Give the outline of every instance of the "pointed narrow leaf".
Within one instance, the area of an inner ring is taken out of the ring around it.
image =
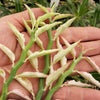
[[[51,8],[55,2],[55,8],[54,10],[55,12],[59,4],[60,0],[51,0],[50,5]]]
[[[58,69],[47,76],[46,81],[46,85],[44,89],[44,92],[48,87],[48,86],[54,82],[62,73],[63,75],[63,73],[68,66],[70,64],[66,64],[66,65]]]
[[[39,35],[45,31],[48,31],[46,30],[50,29],[55,26],[59,24],[61,24],[61,22],[57,22],[50,24],[46,24],[46,25],[39,28],[38,29],[35,34],[35,37],[39,37],[37,36]]]
[[[65,56],[61,58],[60,63],[61,61],[61,66],[64,66],[67,62],[67,58]],[[57,39],[57,48],[59,49],[63,49],[62,46],[59,41],[59,36]],[[59,50],[59,52],[60,52],[60,51]]]
[[[30,20],[26,20],[26,23],[28,23],[32,24],[32,21]]]
[[[0,68],[0,75],[4,80],[5,83],[5,75],[6,75],[4,70]]]
[[[45,22],[41,22],[40,21],[39,26],[43,26],[47,24]],[[32,25],[32,21],[30,20],[25,21],[28,23],[31,23]]]
[[[53,65],[51,65],[50,68],[50,73],[49,71],[50,75],[53,71],[54,73]],[[51,60],[50,64],[52,64],[52,56],[51,58],[50,56]]]
[[[36,42],[40,47],[41,49],[45,49],[43,47],[43,43],[42,42],[39,38],[39,37],[36,38]]]
[[[15,89],[13,90],[8,92],[8,96],[10,94],[14,94],[21,97],[22,98],[26,100],[31,100],[31,98],[18,90],[19,89]]]
[[[29,34],[31,35],[31,29],[25,20],[23,19],[24,24]]]
[[[15,77],[17,81],[29,91],[29,92],[33,91],[33,88],[31,83],[27,78],[19,77]]]
[[[71,53],[74,59],[76,56],[76,52],[74,48],[71,50]],[[70,45],[67,40],[62,37],[61,37],[67,47],[71,46]]]
[[[81,72],[77,71],[79,74],[90,82],[100,88],[100,82],[96,80],[95,79],[90,73],[86,72]]]
[[[100,74],[100,69],[98,65],[89,57],[82,57],[85,59],[91,64],[96,71]]]
[[[53,65],[51,65],[50,68],[50,75],[53,71],[54,73]]]
[[[36,58],[33,58],[29,59],[30,62],[37,72],[39,71],[38,68],[38,59]],[[28,52],[27,52],[28,57],[29,56],[33,53],[29,50]]]
[[[59,49],[63,49],[61,43],[60,45],[59,36],[57,39],[57,48]]]
[[[70,19],[65,23],[59,26],[56,31],[55,35],[54,40],[67,28],[69,27],[76,18],[75,16],[74,18]]]
[[[75,80],[71,80],[71,81],[66,82],[62,85],[72,86],[83,87],[95,87],[93,85],[85,83],[79,82],[81,81],[76,82]]]
[[[35,15],[34,14],[29,7],[25,4],[25,6],[27,9],[29,13],[31,19],[32,27],[33,29],[36,22]]]
[[[45,22],[41,22],[40,21],[39,26],[43,26],[47,24]]]
[[[78,41],[76,42],[68,47],[69,48],[59,51],[54,57],[52,65],[53,64],[54,64],[60,60],[63,58],[61,57],[63,57],[69,53],[75,46],[77,46],[80,41]]]
[[[31,93],[33,97],[33,100],[35,100],[35,95],[33,91],[32,83],[26,78],[20,77],[15,77],[18,82]]]
[[[58,14],[60,13],[48,13],[42,16],[38,17],[36,24],[37,25],[39,25],[40,22],[42,22],[48,18],[49,18]]]
[[[72,16],[74,15],[71,14],[60,14],[56,16],[55,16],[53,20],[53,21],[65,18]]]
[[[51,12],[54,12],[55,10],[56,3],[55,5],[55,3],[52,5]]]
[[[50,50],[46,50],[40,51],[35,52],[28,57],[27,57],[25,61],[26,61],[31,58],[34,58],[46,55],[54,52],[58,51],[58,49],[54,49]]]
[[[25,39],[23,34],[22,34],[17,30],[15,26],[9,23],[8,23],[10,26],[15,35],[17,36],[18,40],[19,43],[22,49],[26,48],[25,47],[25,43],[24,45],[25,42]]]
[[[9,58],[12,62],[13,65],[11,66],[14,66],[15,56],[13,52],[7,47],[1,44],[0,43],[0,48]]]
[[[45,13],[49,13],[46,7],[43,6],[37,3],[35,3],[38,7],[42,9]]]
[[[67,58],[64,56],[63,58],[62,56],[61,63],[62,68],[67,62]]]
[[[70,51],[66,49],[66,52],[65,50],[61,50],[54,56],[53,61],[51,65],[55,64],[57,62],[63,58],[61,57],[65,57],[63,56],[68,55],[66,54],[70,52]]]
[[[24,72],[22,73],[17,75],[16,77],[29,77],[42,78],[46,78],[47,76],[48,75],[38,72]]]

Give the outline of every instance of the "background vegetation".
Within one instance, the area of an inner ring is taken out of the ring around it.
[[[74,15],[74,16],[78,16],[78,18],[74,24],[72,25],[75,26],[91,26],[100,27],[100,0],[94,0],[96,1],[90,0],[60,0],[58,7],[57,6],[56,12],[65,13],[70,13]],[[25,10],[25,8],[24,4],[26,4],[32,8],[37,7],[35,4],[36,3],[42,4],[43,6],[50,7],[50,0],[1,0],[0,5],[0,17],[4,17],[3,16],[11,14],[20,12],[24,10]],[[59,0],[55,0],[58,1],[59,1]],[[63,21],[65,21],[64,19]]]

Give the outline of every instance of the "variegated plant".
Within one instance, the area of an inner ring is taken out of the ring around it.
[[[75,42],[77,43],[69,44],[62,36],[62,39],[64,42],[67,48],[65,49],[63,49],[61,44],[60,43],[59,39],[59,35],[67,28],[71,25],[76,18],[77,17],[74,17],[68,20],[68,21],[63,24],[61,24],[61,22],[56,21],[56,20],[69,17],[70,16],[72,17],[72,15],[70,14],[63,14],[55,13],[54,10],[54,6],[56,5],[53,5],[50,12],[43,6],[39,4],[37,4],[46,14],[37,18],[37,21],[36,19],[33,12],[31,10],[27,5],[25,5],[28,11],[30,16],[30,20],[27,21],[23,19],[24,24],[30,36],[30,40],[28,44],[25,47],[25,40],[24,35],[19,32],[16,28],[15,26],[14,26],[10,23],[8,23],[11,28],[13,32],[16,36],[19,43],[22,49],[22,53],[19,60],[16,64],[14,64],[15,58],[15,56],[13,52],[7,47],[2,44],[0,44],[0,49],[8,56],[12,63],[12,67],[11,71],[7,71],[11,74],[10,75],[7,80],[6,77],[5,71],[4,69],[0,69],[0,75],[4,80],[3,88],[1,98],[0,96],[0,100],[6,100],[8,94],[12,93],[18,95],[23,98],[27,100],[31,100],[29,97],[25,96],[16,89],[8,92],[8,87],[11,82],[15,79],[24,87],[30,92],[33,97],[33,100],[41,100],[43,92],[49,87],[49,91],[45,100],[51,100],[51,98],[54,92],[61,87],[66,77],[72,73],[73,73],[76,64],[82,59],[83,51],[76,60],[76,53],[74,48],[77,46],[80,41]],[[17,70],[28,60],[29,60],[36,72],[23,72],[19,74],[17,74]],[[39,87],[40,87],[36,96],[35,96],[32,84],[28,79],[27,77],[31,77],[40,78],[40,82]],[[47,32],[49,40],[47,50],[44,50],[43,44],[39,37],[39,35],[43,33],[44,31],[48,31]],[[100,87],[100,83],[98,81],[94,80],[92,76],[85,72],[78,72],[77,70],[78,73],[91,82],[97,86]],[[43,72],[44,73],[39,72],[38,65],[38,57],[40,57],[41,56],[45,56],[45,66]],[[30,49],[32,45],[36,42],[38,46],[39,45],[41,49],[40,51],[32,52]],[[98,67],[90,58],[87,57],[83,57],[97,70],[100,74],[100,71]],[[90,85],[75,82],[71,82],[67,84],[69,85],[82,86],[82,87],[86,86],[90,86],[88,87],[92,86]],[[66,56],[69,52],[71,53],[73,57],[73,61],[71,64],[67,63],[67,59]],[[61,68],[60,68],[55,71],[53,69],[53,65],[58,62],[59,60],[61,63]],[[53,27],[57,26],[55,25],[59,25],[56,30],[55,36],[53,37],[51,33]],[[54,41],[56,41],[57,39],[57,49],[51,49]],[[57,53],[51,60],[50,55],[50,54],[54,52],[58,52]],[[49,24],[47,24],[43,21],[47,19],[48,19],[49,17]],[[55,80],[57,80],[58,79],[57,85],[56,83],[55,86],[52,85]],[[27,24],[30,23],[32,24],[32,28]],[[52,20],[51,16],[54,16],[54,19]],[[44,88],[44,84],[46,80],[46,85]],[[70,65],[69,69],[67,70],[66,70],[69,65]]]

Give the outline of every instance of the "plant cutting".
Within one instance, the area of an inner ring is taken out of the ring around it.
[[[84,52],[82,49],[82,51],[78,57],[76,57],[76,53],[74,48],[80,43],[80,40],[72,44],[69,44],[67,40],[62,37],[62,39],[66,47],[64,50],[59,40],[59,35],[63,33],[63,31],[70,26],[77,17],[75,16],[70,15],[71,18],[66,22],[62,24],[60,23],[62,22],[56,21],[56,20],[64,18],[69,17],[69,14],[67,17],[67,14],[61,14],[53,12],[54,11],[54,7],[55,5],[51,8],[51,12],[47,11],[49,10],[43,6],[39,4],[36,4],[47,14],[43,14],[45,15],[39,17],[36,19],[34,14],[31,10],[27,5],[25,5],[27,9],[30,16],[30,20],[27,20],[29,21],[23,19],[24,24],[30,36],[30,40],[26,46],[25,44],[25,40],[24,35],[20,33],[18,29],[13,25],[10,22],[8,23],[12,30],[14,34],[17,38],[19,44],[22,50],[21,56],[20,57],[16,64],[15,61],[15,56],[13,52],[7,47],[2,44],[0,44],[0,48],[8,57],[11,61],[12,63],[12,67],[10,72],[7,68],[6,70],[10,75],[6,80],[5,75],[6,77],[5,71],[4,69],[0,69],[0,77],[1,75],[4,79],[3,87],[2,92],[0,99],[1,100],[6,100],[7,96],[11,93],[15,93],[18,92],[17,90],[8,92],[8,88],[11,83],[14,79],[20,83],[32,96],[32,99],[35,100],[41,100],[42,98],[43,92],[45,92],[49,87],[49,90],[45,99],[46,100],[51,100],[52,96],[56,90],[58,90],[62,85],[66,77],[73,73],[76,65],[83,57]],[[20,73],[17,73],[18,69],[21,68],[24,63],[28,62],[29,60],[35,71],[30,72],[30,71]],[[28,77],[33,78],[40,78],[39,85],[39,89],[37,94],[35,95],[32,85],[31,81],[28,78]],[[47,30],[47,34],[49,39],[48,45],[46,49],[44,49],[44,45],[39,36],[40,35]],[[39,64],[38,59],[38,58],[42,56],[45,56],[45,66],[43,72],[40,72],[38,65]],[[69,53],[71,53],[73,58],[72,63],[68,63],[67,60],[66,55]],[[38,51],[32,52],[30,48],[36,44],[39,46],[40,50]],[[60,61],[61,67],[56,70],[54,70],[54,64],[55,64]],[[99,68],[92,60],[86,59],[94,67],[99,70]],[[52,30],[54,26],[56,29],[56,31],[54,37],[52,35]],[[56,43],[57,41],[57,49],[52,49],[53,44],[54,42]],[[53,58],[49,56],[51,55],[50,54],[54,53],[55,51],[56,53]],[[49,18],[49,22],[48,24],[43,21],[47,19]],[[58,80],[54,86],[53,83],[53,82],[57,80],[58,78]],[[19,95],[23,97],[23,93],[22,95],[19,91]],[[26,99],[30,100],[31,99],[26,96]],[[32,24],[31,25],[31,27],[30,27],[28,23]],[[52,17],[54,17],[54,20],[52,20]],[[44,83],[46,82],[46,84],[44,87]],[[81,72],[77,72],[81,75],[83,75],[79,73]],[[69,68],[68,69],[68,70],[65,69]],[[87,80],[89,79],[87,78],[86,78]]]

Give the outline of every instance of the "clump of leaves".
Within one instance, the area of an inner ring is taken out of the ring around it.
[[[63,13],[67,13],[72,14],[78,17],[76,21],[75,22],[74,24],[73,22],[73,26],[91,26],[100,27],[99,23],[100,25],[100,19],[99,15],[100,9],[99,11],[100,7],[100,3],[96,3],[95,1],[97,0],[63,0],[64,2],[61,1],[57,8],[57,12]]]
[[[78,41],[72,44],[70,44],[63,38],[62,38],[67,48],[65,49],[62,48],[62,46],[59,41],[59,35],[67,28],[73,23],[76,18],[77,17],[75,17],[71,15],[55,13],[54,11],[54,7],[55,5],[52,6],[51,11],[52,12],[48,12],[47,8],[39,4],[37,4],[46,14],[37,18],[37,21],[36,19],[33,12],[31,10],[27,5],[25,5],[28,11],[30,16],[30,20],[28,21],[27,21],[23,19],[25,26],[27,30],[30,35],[30,39],[29,43],[25,46],[25,40],[24,35],[19,32],[16,28],[15,26],[14,26],[10,23],[8,23],[10,26],[14,34],[15,35],[16,35],[18,41],[22,49],[22,52],[20,58],[16,64],[14,63],[15,59],[15,56],[12,51],[5,46],[1,44],[0,43],[0,48],[9,58],[12,62],[12,67],[11,71],[7,71],[11,74],[10,75],[7,80],[5,77],[6,76],[5,71],[4,69],[0,69],[0,76],[3,77],[4,80],[2,93],[0,99],[1,100],[6,100],[8,94],[13,93],[18,95],[26,99],[31,100],[31,98],[23,95],[24,94],[17,91],[19,90],[13,90],[9,92],[8,91],[8,87],[11,82],[15,79],[25,88],[30,92],[33,98],[33,100],[41,100],[42,96],[44,91],[49,87],[49,90],[45,99],[46,100],[51,100],[51,98],[54,92],[61,87],[66,77],[67,77],[71,74],[72,74],[76,65],[83,57],[83,52],[80,53],[79,57],[75,58],[76,54],[74,48],[77,46],[80,41]],[[17,74],[17,70],[28,60],[29,60],[36,72],[23,72],[19,74]],[[33,89],[32,83],[28,79],[27,77],[31,77],[40,78],[39,89],[37,95],[35,96]],[[100,87],[100,83],[92,77],[89,73],[76,71],[78,73],[88,80],[93,84],[97,86],[98,87]],[[43,44],[39,37],[39,35],[43,33],[45,31],[47,31],[47,33],[49,40],[48,46],[46,50],[44,49]],[[40,57],[41,56],[45,56],[45,66],[43,72],[44,73],[39,72],[38,67],[38,57]],[[32,52],[30,49],[33,44],[34,46],[34,43],[38,43],[36,44],[39,45],[41,49],[40,51]],[[70,51],[73,56],[73,60],[71,64],[67,63],[67,58],[65,57]],[[85,59],[99,72],[100,72],[98,66],[89,58],[84,58]],[[62,24],[56,20],[69,17],[69,16],[73,17],[66,22]],[[61,67],[58,69],[54,71],[53,69],[53,65],[57,63],[59,60],[61,63]],[[59,25],[60,26],[56,27],[56,32],[54,38],[52,35],[52,28],[57,25]],[[57,49],[52,49],[53,42],[56,41],[57,39]],[[57,52],[54,57],[53,60],[50,57],[50,54],[54,52]],[[48,19],[49,17],[49,24],[47,24],[43,21],[47,19]],[[89,85],[80,83],[82,84],[80,86],[84,87],[87,86],[91,86]],[[32,24],[32,28],[30,28],[27,22],[29,22]],[[57,83],[53,86],[52,85],[55,80],[56,80],[58,79]],[[46,85],[44,88],[44,84],[46,80]],[[54,20],[52,20],[52,16],[54,16]],[[69,65],[69,67],[67,71],[66,70]],[[74,84],[76,84],[75,81]]]

